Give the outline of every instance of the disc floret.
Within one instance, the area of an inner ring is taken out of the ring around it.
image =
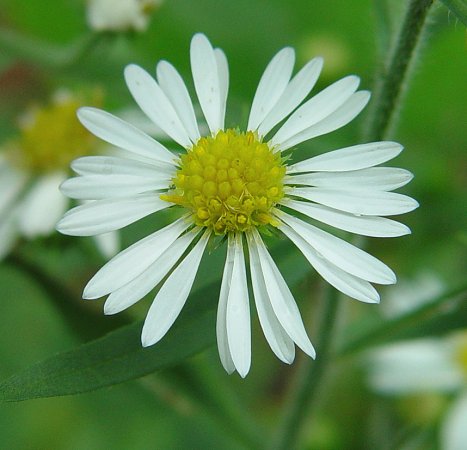
[[[160,197],[163,199],[180,205],[192,211],[192,219],[196,225],[212,229],[217,234],[225,234],[231,232],[246,231],[254,227],[276,224],[270,210],[283,198],[283,181],[286,169],[282,162],[280,152],[274,153],[266,143],[261,142],[253,131],[241,132],[231,129],[220,131],[214,136],[203,137],[180,158],[180,164],[173,181],[173,189]]]
[[[84,128],[80,125],[76,118],[76,111],[81,105],[79,99],[68,93],[61,93],[51,104],[41,107],[33,107],[22,117],[19,125],[20,133],[18,137],[6,144],[6,154],[13,165],[23,170],[38,174],[62,170],[66,170],[73,159],[91,153],[98,144],[98,140]]]

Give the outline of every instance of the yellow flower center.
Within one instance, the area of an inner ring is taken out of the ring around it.
[[[467,331],[462,331],[455,335],[457,341],[456,352],[456,359],[461,368],[462,371],[467,379]]]
[[[31,110],[25,117],[20,126],[21,134],[17,139],[7,144],[7,156],[13,164],[21,169],[36,173],[41,173],[59,170],[67,170],[71,161],[77,157],[92,153],[99,141],[79,123],[76,117],[76,110],[82,105],[79,100],[70,96],[66,96],[48,106],[38,109]]]
[[[232,129],[217,132],[215,137],[203,137],[180,158],[180,166],[173,180],[173,189],[166,194],[161,195],[162,199],[182,206],[192,211],[192,217],[195,225],[211,228],[217,235],[237,231],[246,231],[250,228],[277,224],[270,211],[283,197],[283,180],[286,170],[279,153],[273,153],[270,147],[259,140],[253,132],[242,133]]]

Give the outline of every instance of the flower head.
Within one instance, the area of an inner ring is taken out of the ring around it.
[[[148,27],[150,16],[153,10],[160,4],[162,0],[88,0],[87,18],[90,27],[97,31],[127,31],[131,30],[136,31],[144,31]]]
[[[244,249],[248,251],[253,292],[260,322],[267,340],[275,354],[284,362],[291,363],[295,355],[295,344],[313,358],[315,353],[291,293],[262,240],[261,232],[269,227],[279,230],[293,241],[315,269],[336,288],[358,300],[374,303],[380,300],[371,283],[390,284],[395,282],[395,275],[387,266],[365,252],[297,217],[296,212],[337,228],[368,236],[398,236],[410,233],[406,226],[381,216],[405,213],[415,208],[418,203],[408,197],[390,192],[410,181],[412,175],[403,169],[373,167],[399,155],[403,147],[393,142],[377,142],[349,147],[288,165],[282,152],[303,142],[346,125],[363,109],[369,99],[368,91],[357,91],[359,80],[356,76],[345,77],[305,102],[318,77],[322,66],[322,58],[311,59],[291,80],[295,56],[292,48],[284,48],[270,62],[260,80],[252,105],[246,129],[226,129],[224,125],[229,78],[227,60],[222,50],[212,47],[205,35],[197,34],[192,38],[190,56],[195,90],[210,133],[201,137],[188,90],[176,69],[165,60],[157,64],[157,81],[139,66],[131,65],[126,68],[125,77],[129,90],[140,107],[180,148],[173,152],[131,125],[101,110],[83,107],[78,113],[81,123],[97,136],[140,157],[139,162],[118,158],[83,157],[73,162],[71,167],[80,175],[65,182],[61,190],[70,197],[93,201],[69,211],[57,226],[61,232],[73,235],[91,235],[121,228],[145,216],[167,208],[177,208],[182,212],[179,219],[133,245],[107,263],[89,282],[84,291],[84,298],[97,298],[108,295],[104,309],[107,314],[114,314],[136,303],[166,277],[150,308],[142,332],[143,346],[155,344],[164,336],[179,314],[189,294],[209,238],[218,235],[227,236],[227,255],[220,291],[217,321],[217,339],[221,361],[229,374],[235,370],[243,377],[249,372],[251,358],[249,299]],[[285,120],[276,133],[270,132]]]
[[[442,337],[438,337],[409,340],[383,346],[371,352],[369,356],[369,383],[374,390],[381,394],[400,397],[407,396],[429,396],[435,394],[448,394],[452,401],[450,405],[442,410],[436,407],[434,419],[440,422],[440,448],[451,450],[459,450],[465,447],[467,436],[467,429],[465,425],[467,418],[467,330],[463,330]],[[427,412],[420,409],[418,400],[415,415],[423,415]],[[444,413],[444,417],[439,417],[439,413]]]
[[[62,90],[56,93],[48,105],[31,107],[20,119],[18,136],[3,144],[0,156],[0,258],[6,255],[19,235],[31,238],[48,235],[54,231],[56,223],[66,210],[68,202],[58,189],[59,185],[66,179],[69,163],[79,155],[96,152],[100,144],[99,140],[82,128],[76,119],[75,112],[82,103],[82,99],[68,91]],[[105,254],[109,256],[117,251],[115,237],[108,236],[100,240]],[[96,92],[92,100],[97,102],[100,95]]]

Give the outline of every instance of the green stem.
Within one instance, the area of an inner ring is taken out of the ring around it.
[[[425,29],[427,13],[434,0],[411,0],[394,49],[383,72],[380,80],[375,88],[373,96],[373,108],[369,115],[369,122],[367,130],[367,138],[371,141],[383,140],[388,133],[390,126],[393,122],[401,99],[404,84],[407,80],[410,67],[416,54],[417,46]]]
[[[279,432],[272,446],[275,450],[291,450],[296,448],[304,424],[308,417],[308,413],[316,400],[317,392],[326,369],[330,361],[331,338],[336,319],[338,300],[338,292],[327,284],[319,320],[320,326],[317,342],[318,354],[316,361],[305,361],[299,368],[296,380],[296,384],[292,393],[289,404],[286,408],[283,417],[282,422],[279,426]]]

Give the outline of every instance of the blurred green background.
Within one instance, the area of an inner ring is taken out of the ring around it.
[[[391,39],[381,33],[386,28],[398,31],[405,1],[335,0],[326,1],[280,0],[195,1],[167,0],[154,13],[147,33],[104,36],[94,42],[76,63],[55,64],[73,43],[90,33],[85,20],[85,4],[77,0],[48,0],[44,2],[1,1],[0,28],[16,33],[12,42],[0,38],[0,144],[16,133],[15,120],[31,103],[44,102],[59,88],[80,89],[99,86],[104,93],[104,109],[116,111],[133,105],[121,72],[127,63],[134,62],[153,72],[158,59],[169,59],[189,81],[189,42],[194,32],[203,31],[214,45],[224,49],[229,61],[231,80],[226,124],[245,126],[251,100],[264,67],[277,50],[287,45],[297,48],[297,68],[317,54],[325,57],[325,66],[315,92],[351,72],[361,77],[361,88],[371,89]],[[221,421],[202,393],[187,393],[185,372],[193,371],[214,393],[225,389],[248,417],[254,417],[259,430],[264,429],[265,440],[275,427],[286,390],[299,364],[288,367],[276,360],[264,341],[257,319],[253,318],[253,367],[246,380],[224,374],[214,348],[173,369],[132,382],[84,395],[0,404],[0,447],[7,449],[245,449],[235,432]],[[393,164],[410,170],[416,177],[403,192],[419,200],[421,207],[402,219],[414,234],[393,240],[367,240],[367,249],[394,269],[400,279],[411,279],[424,272],[453,288],[465,279],[467,234],[465,209],[466,161],[466,30],[445,7],[438,5],[431,17],[430,32],[418,58],[396,128],[390,138],[401,142],[406,149]],[[366,383],[366,363],[362,357],[337,361],[326,379],[306,435],[303,449],[389,449],[394,435],[405,426],[427,424],[450,398],[438,398],[432,415],[415,400],[403,402],[372,393]],[[65,317],[64,308],[29,274],[8,260],[0,264],[2,324],[0,328],[0,380],[38,361],[106,332],[84,324],[85,316]],[[18,252],[65,283],[75,297],[63,301],[78,302],[81,288],[103,261],[88,240],[55,235],[41,241],[21,243]],[[318,292],[317,276],[296,280],[294,264],[303,266],[304,260],[282,242],[272,251],[285,278],[294,283],[293,289],[313,341],[318,326],[315,322]],[[300,158],[365,141],[362,136],[366,112],[345,128],[300,146]],[[354,327],[380,319],[381,308],[342,298],[341,321]],[[163,214],[130,227],[122,233],[124,247],[145,234],[144,230],[168,220]],[[221,276],[222,254],[214,259],[206,258],[198,278]],[[150,304],[146,301],[130,310],[130,317],[142,317]],[[86,313],[100,318],[102,303],[85,305]],[[118,318],[104,318],[110,328],[118,325]],[[383,304],[389,291],[397,288],[380,289]],[[382,9],[387,8],[389,21],[381,21]]]

